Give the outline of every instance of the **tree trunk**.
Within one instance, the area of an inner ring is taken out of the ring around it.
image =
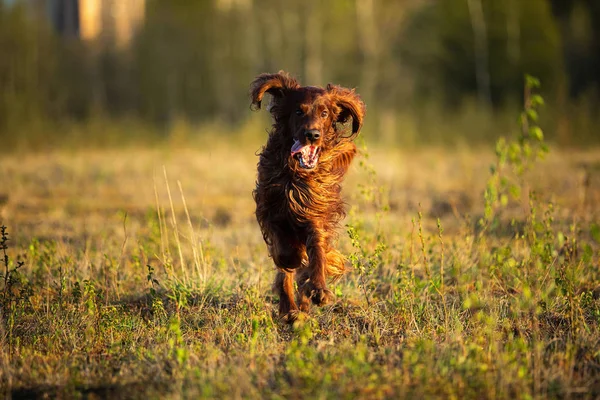
[[[508,16],[507,17],[507,53],[510,61],[513,67],[518,66],[520,61],[520,37],[521,33],[520,28],[520,19],[519,0],[508,0],[507,11]]]
[[[305,35],[305,47],[306,51],[305,60],[305,66],[306,82],[312,85],[322,85],[322,69],[323,65],[322,58],[322,34],[323,30],[321,14],[317,7],[320,2],[308,2],[306,11],[306,20],[304,21]]]
[[[492,105],[489,70],[488,63],[488,45],[486,25],[481,0],[467,0],[474,36],[475,65],[476,71],[476,76],[479,100],[481,104],[488,106]]]
[[[359,47],[362,54],[362,59],[360,85],[360,90],[362,97],[368,101],[373,98],[373,94],[377,81],[378,73],[377,69],[379,36],[375,22],[374,7],[375,0],[356,0],[357,26]]]

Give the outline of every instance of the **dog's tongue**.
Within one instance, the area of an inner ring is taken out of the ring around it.
[[[293,158],[297,154],[301,155],[298,157],[300,164],[303,168],[307,168],[311,169],[315,167],[318,159],[319,147],[312,145],[302,145],[297,139],[292,146],[291,151],[291,155]]]
[[[302,149],[304,146],[297,140],[296,139],[291,149],[291,154],[292,156],[302,151]]]

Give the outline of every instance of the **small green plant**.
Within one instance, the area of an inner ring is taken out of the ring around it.
[[[371,306],[370,297],[370,293],[373,289],[370,284],[372,276],[376,268],[381,262],[381,256],[386,248],[386,244],[381,242],[377,244],[375,248],[372,252],[368,250],[362,242],[359,234],[356,228],[348,225],[347,231],[355,251],[349,255],[349,259],[354,270],[359,273],[360,281],[360,285],[366,300],[368,306]]]
[[[151,302],[151,306],[152,314],[156,320],[160,320],[166,317],[166,313],[162,299],[159,294],[157,289],[160,285],[159,281],[155,277],[154,272],[154,268],[148,264],[147,267],[147,279],[149,286],[149,297]]]
[[[520,132],[516,140],[508,140],[503,137],[498,140],[495,147],[496,163],[490,167],[491,175],[487,183],[484,196],[485,203],[484,216],[480,221],[483,232],[488,228],[495,228],[499,222],[497,218],[501,208],[506,207],[511,199],[523,199],[524,204],[528,204],[530,193],[524,175],[535,165],[536,161],[543,159],[548,152],[548,147],[544,141],[544,135],[539,123],[538,109],[545,104],[541,95],[534,92],[541,87],[538,79],[526,74],[525,80],[524,99],[524,108],[519,117]]]
[[[7,226],[0,226],[0,250],[2,250],[2,262],[4,271],[0,274],[0,278],[3,282],[2,292],[0,292],[0,313],[1,321],[6,324],[6,327],[10,352],[12,355],[14,344],[14,337],[13,332],[17,310],[18,303],[22,300],[27,297],[27,287],[22,287],[21,290],[16,290],[21,281],[18,270],[25,264],[19,260],[16,265],[12,267],[12,264],[7,253],[9,237],[8,238]]]
[[[157,289],[155,289],[159,286],[159,282],[155,277],[154,272],[154,268],[150,265],[148,263],[147,268],[147,280],[149,284],[149,293],[152,299],[153,298],[157,295]]]
[[[368,306],[372,305],[370,294],[373,290],[375,284],[372,278],[375,271],[382,261],[382,255],[387,247],[385,239],[380,230],[382,218],[389,210],[385,187],[379,184],[374,166],[369,163],[369,153],[363,140],[359,166],[367,175],[368,183],[359,185],[360,192],[365,203],[375,209],[375,225],[373,231],[369,231],[365,228],[364,217],[358,216],[354,208],[351,213],[353,221],[345,226],[354,251],[348,256],[353,269],[359,273],[359,284]]]
[[[181,311],[187,307],[189,299],[191,295],[191,291],[189,287],[179,282],[175,282],[169,289],[167,296],[174,304],[177,318],[180,319]]]
[[[170,318],[168,330],[169,336],[168,342],[171,354],[171,356],[178,366],[182,367],[185,364],[189,357],[189,352],[187,348],[184,344],[182,332],[181,327],[181,321],[179,316]]]

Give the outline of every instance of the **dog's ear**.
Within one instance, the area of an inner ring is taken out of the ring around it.
[[[332,96],[334,102],[340,109],[335,122],[342,123],[346,123],[351,116],[352,120],[352,133],[350,137],[351,138],[355,137],[359,132],[362,126],[364,117],[366,112],[366,106],[354,89],[347,89],[337,85],[327,84],[327,90]]]
[[[279,71],[277,74],[271,74],[265,73],[260,75],[251,83],[250,88],[251,103],[253,108],[256,110],[260,109],[262,100],[265,93],[268,93],[275,97],[283,97],[286,90],[295,89],[299,88],[300,84],[292,77],[283,71]]]

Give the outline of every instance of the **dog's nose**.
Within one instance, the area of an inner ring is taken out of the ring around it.
[[[312,142],[313,142],[319,139],[320,137],[320,133],[318,130],[314,129],[313,130],[309,130],[305,131],[305,135],[308,140]]]

